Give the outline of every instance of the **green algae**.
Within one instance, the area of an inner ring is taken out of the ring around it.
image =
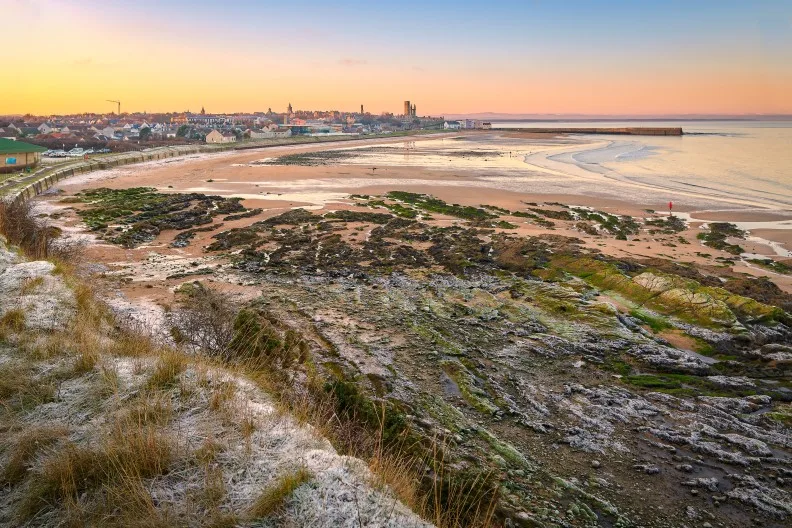
[[[716,223],[709,224],[709,231],[697,234],[697,238],[701,240],[706,246],[725,251],[734,255],[739,255],[745,252],[741,246],[727,242],[727,238],[745,238],[745,232],[739,229],[735,224],[727,223]]]
[[[498,215],[489,212],[483,209],[470,206],[464,206],[456,204],[449,204],[444,201],[430,195],[401,191],[392,191],[387,194],[388,198],[394,200],[410,204],[420,209],[431,212],[451,216],[468,220],[484,220],[496,218]]]
[[[113,243],[129,248],[151,241],[161,232],[167,230],[183,230],[197,226],[211,223],[216,215],[248,211],[240,204],[240,199],[206,195],[198,193],[176,194],[157,193],[155,188],[143,187],[125,189],[116,189],[102,188],[87,190],[77,196],[87,207],[76,212],[92,231],[105,231],[102,237]],[[114,229],[109,229],[113,223],[118,226]]]
[[[445,360],[440,363],[444,372],[452,379],[459,389],[463,397],[472,407],[485,414],[493,414],[499,410],[498,406],[491,402],[489,393],[477,385],[478,379],[461,361],[453,360]]]
[[[638,306],[645,306],[665,316],[673,316],[682,320],[708,327],[732,327],[740,319],[749,321],[771,323],[785,318],[784,311],[777,307],[761,303],[753,299],[735,294],[719,287],[703,286],[695,280],[656,271],[648,270],[634,277],[628,275],[611,263],[587,257],[570,257],[560,256],[553,259],[553,266],[569,272],[604,290],[615,291]]]
[[[484,428],[479,428],[477,431],[479,436],[486,441],[491,448],[506,461],[514,466],[521,468],[529,472],[536,472],[537,466],[527,459],[523,454],[510,444],[501,440]]]
[[[645,310],[635,308],[637,309],[630,310],[630,315],[635,318],[638,319],[651,328],[653,332],[657,333],[672,327],[672,325],[664,318],[650,313]]]

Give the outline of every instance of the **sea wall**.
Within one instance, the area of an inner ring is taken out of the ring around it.
[[[60,180],[84,173],[107,169],[125,165],[207,152],[220,152],[230,150],[246,150],[297,144],[311,144],[350,141],[360,139],[367,139],[397,137],[388,133],[383,135],[373,134],[365,136],[348,135],[327,137],[311,136],[296,136],[220,144],[199,144],[159,147],[115,154],[104,157],[94,157],[38,171],[16,186],[0,186],[0,197],[7,196],[14,200],[25,200],[33,198],[51,187]]]
[[[607,128],[588,128],[584,127],[580,128],[536,128],[531,127],[527,128],[494,128],[491,130],[513,132],[552,133],[577,134],[601,134],[624,135],[674,136],[683,136],[683,131],[681,127],[629,127]]]

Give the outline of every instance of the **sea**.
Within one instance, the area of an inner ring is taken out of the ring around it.
[[[615,136],[601,135],[579,136],[599,143],[596,147],[549,157],[606,176],[615,183],[627,182],[656,189],[658,193],[680,193],[684,196],[710,197],[719,200],[732,200],[737,204],[777,210],[792,210],[792,121],[701,120],[643,121],[576,121],[572,122],[518,121],[492,122],[493,128],[645,127],[682,127],[684,136]]]
[[[341,191],[368,185],[402,185],[408,178],[410,185],[480,187],[530,194],[546,194],[610,198],[655,207],[672,201],[684,210],[711,211],[761,210],[776,213],[792,222],[792,121],[695,121],[689,120],[655,121],[516,121],[492,122],[494,131],[420,138],[372,145],[334,148],[348,153],[338,158],[317,160],[321,164],[353,164],[371,168],[371,179],[351,178],[308,182],[318,190]],[[682,127],[683,136],[603,135],[599,134],[535,135],[508,133],[509,128],[613,128],[642,127]],[[400,179],[389,180],[387,167],[410,167],[418,170],[400,174]]]

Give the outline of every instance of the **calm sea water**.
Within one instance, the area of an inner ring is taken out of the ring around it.
[[[582,136],[588,139],[606,141],[598,148],[556,156],[554,159],[589,171],[608,176],[616,185],[619,181],[637,183],[663,191],[667,190],[720,198],[733,198],[755,205],[788,210],[792,209],[792,121],[648,121],[608,122],[493,122],[493,127],[513,128],[592,127],[682,127],[685,135],[681,137],[629,136]]]

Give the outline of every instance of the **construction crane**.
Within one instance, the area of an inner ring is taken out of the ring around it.
[[[107,102],[117,103],[117,115],[121,116],[120,115],[121,102],[116,100],[107,100]]]

